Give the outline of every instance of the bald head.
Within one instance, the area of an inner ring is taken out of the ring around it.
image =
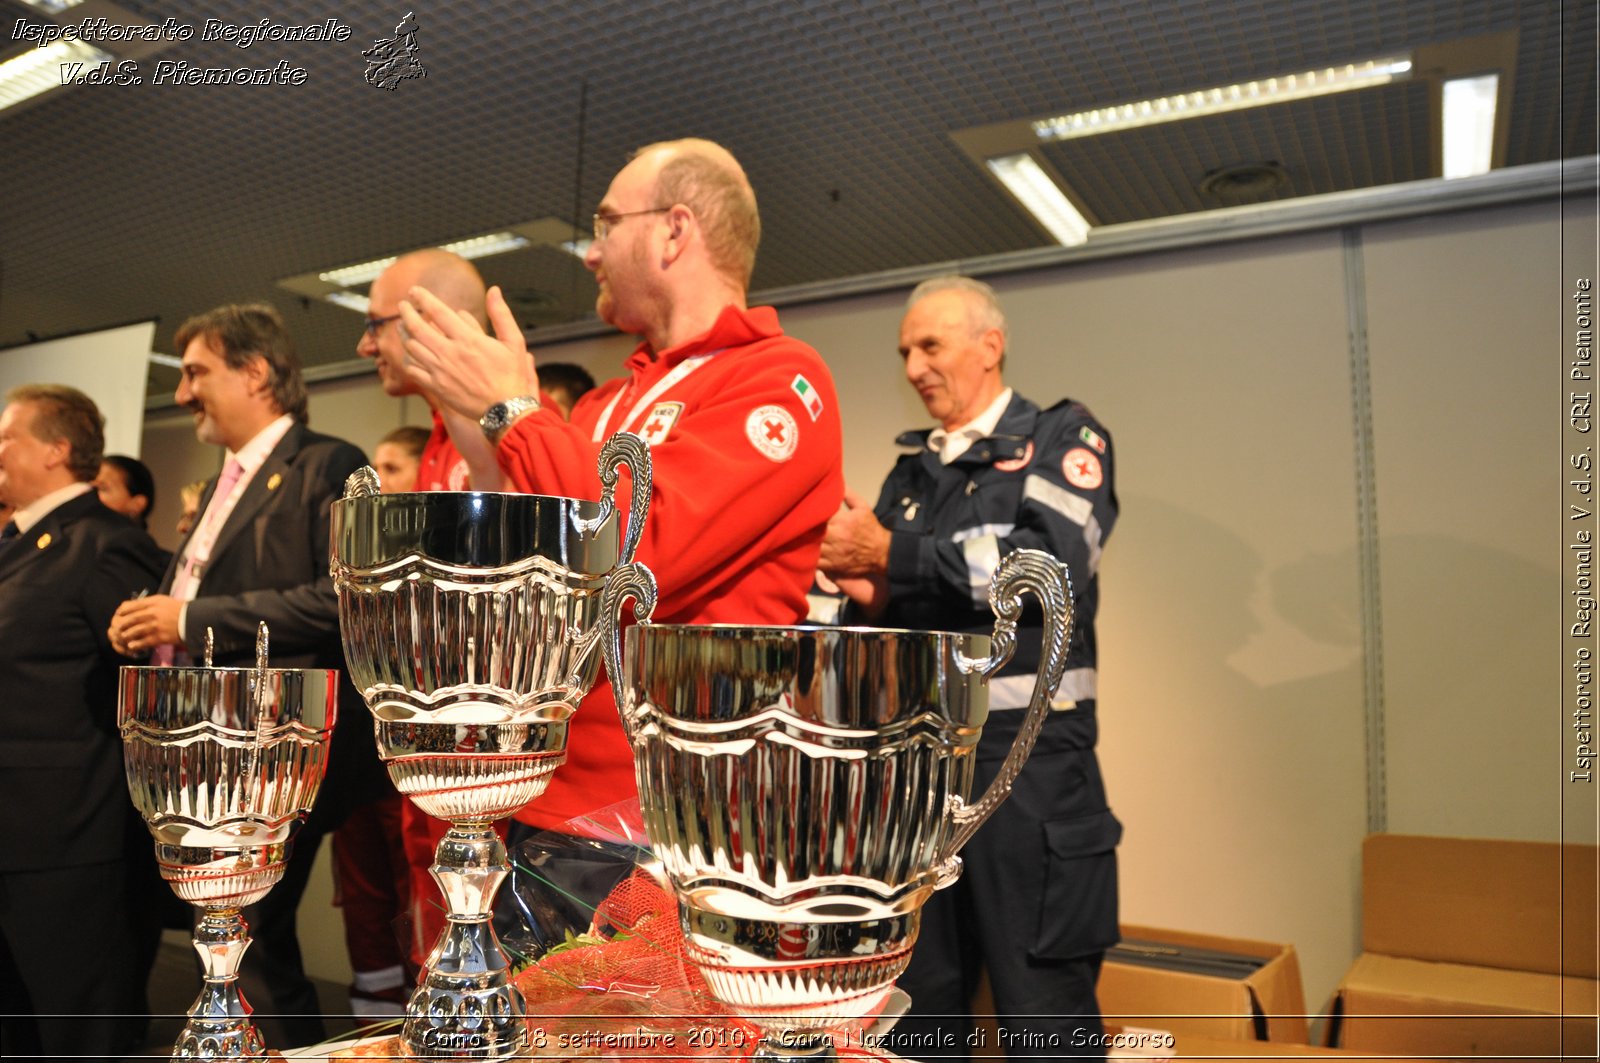
[[[486,286],[476,267],[468,259],[439,248],[428,248],[401,256],[374,281],[370,291],[371,315],[379,317],[398,312],[398,304],[412,286],[422,286],[453,309],[466,311],[487,327],[485,306]]]
[[[691,138],[650,144],[634,154],[634,161],[654,167],[657,202],[663,205],[685,203],[698,219],[713,266],[741,288],[748,288],[760,237],[760,221],[754,192],[742,167],[728,150],[709,140]]]
[[[487,326],[485,284],[476,267],[467,259],[438,247],[404,254],[374,280],[369,291],[368,325],[358,342],[357,354],[373,359],[381,383],[386,393],[394,397],[419,393],[405,373],[406,354],[398,316],[400,303],[415,285],[425,288],[454,310],[464,311],[474,317],[481,326]]]

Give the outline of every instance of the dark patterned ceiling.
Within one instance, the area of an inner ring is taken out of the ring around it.
[[[226,301],[270,299],[288,315],[309,366],[351,358],[359,322],[355,313],[284,290],[280,279],[542,219],[586,225],[611,176],[635,146],[695,134],[726,143],[745,163],[761,202],[765,232],[754,288],[770,289],[1041,246],[1049,239],[951,138],[959,130],[1046,115],[1487,37],[1513,58],[1506,167],[1596,152],[1595,4],[1510,0],[1123,2],[772,0],[737,2],[346,3],[118,0],[119,10],[93,1],[75,10],[194,26],[194,38],[140,59],[145,84],[68,87],[0,115],[0,346],[156,316],[162,351],[182,318]],[[1258,198],[1287,198],[1438,176],[1429,82],[1417,81],[1050,145],[1042,150],[1098,225],[1230,206],[1198,190],[1204,175],[1228,165],[1275,162],[1286,180]],[[488,280],[504,285],[528,328],[580,320],[590,313],[595,287],[575,257],[547,245],[480,260]],[[365,82],[361,52],[413,10],[424,77],[387,92]],[[203,66],[304,67],[304,84],[251,86],[150,83],[160,59]],[[229,25],[318,23],[333,16],[352,30],[348,42],[201,41],[207,18]],[[17,21],[45,18],[16,0],[0,0],[0,60],[33,47],[15,37]],[[151,388],[169,390],[176,375],[157,367]]]

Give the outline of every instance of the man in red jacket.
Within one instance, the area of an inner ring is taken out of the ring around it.
[[[761,228],[754,193],[732,154],[707,140],[680,140],[645,147],[617,174],[594,216],[594,241],[584,259],[599,284],[597,316],[642,341],[625,363],[627,374],[584,395],[568,420],[538,401],[537,368],[498,288],[487,293],[492,336],[419,286],[399,306],[407,332],[408,378],[436,399],[450,434],[469,461],[475,486],[501,480],[505,489],[592,499],[600,494],[596,457],[604,440],[619,429],[637,433],[651,443],[653,494],[638,558],[654,571],[661,595],[653,619],[665,623],[801,623],[824,529],[843,498],[840,422],[831,374],[815,350],[783,333],[772,308],[747,308],[745,298]],[[587,834],[582,816],[636,796],[631,757],[609,685],[602,679],[572,720],[567,759],[544,794],[520,812],[517,820],[537,828]],[[493,465],[478,456],[487,438]],[[625,510],[626,483],[616,493]]]

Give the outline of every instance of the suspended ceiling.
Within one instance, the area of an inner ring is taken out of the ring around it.
[[[217,0],[202,7],[139,0],[89,4],[64,17],[105,11],[110,22],[175,20],[197,32],[137,58],[144,84],[68,86],[0,114],[0,346],[155,317],[160,351],[183,318],[225,301],[270,300],[286,313],[309,367],[349,360],[360,325],[358,313],[284,288],[286,278],[536,221],[540,233],[582,233],[613,172],[642,143],[690,134],[716,139],[740,156],[759,195],[765,231],[753,288],[770,289],[1038,247],[1051,240],[987,174],[957,139],[1044,116],[1403,52],[1421,56],[1417,77],[1382,87],[1037,147],[1097,226],[1438,177],[1437,73],[1481,53],[1506,57],[1497,165],[1509,167],[1596,153],[1596,5],[1508,0],[1364,2],[899,2],[583,3],[326,4]],[[590,316],[595,287],[577,259],[551,242],[479,261],[489,282],[502,284],[530,333]],[[362,52],[413,10],[423,77],[386,91],[367,83]],[[302,85],[152,84],[156,62],[269,68],[281,61],[305,71]],[[202,41],[204,24],[306,26],[334,17],[350,29],[349,41]],[[1201,191],[1205,177],[1228,166],[1274,164],[1281,185],[1243,183],[1231,197]],[[15,29],[47,18],[16,0],[0,0],[0,61],[33,48]],[[170,390],[176,374],[153,367],[152,391]]]

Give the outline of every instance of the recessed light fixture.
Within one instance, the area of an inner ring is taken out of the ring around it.
[[[1060,141],[1261,106],[1377,86],[1409,77],[1413,65],[1409,55],[1398,55],[1181,93],[1060,115],[1032,121],[1033,132],[1040,141]]]
[[[62,68],[79,63],[86,71],[112,60],[111,55],[81,41],[58,40],[46,46],[33,48],[0,64],[0,109],[9,108],[51,90],[63,87]]]
[[[1442,87],[1443,126],[1442,141],[1442,177],[1455,178],[1487,173],[1492,165],[1496,108],[1499,86],[1498,73],[1444,80]]]
[[[364,315],[368,313],[370,302],[368,297],[355,292],[341,290],[328,293],[323,297],[326,301]]]
[[[1091,225],[1064,194],[1059,186],[1029,153],[1019,153],[986,159],[986,167],[1036,219],[1065,247],[1086,243]]]
[[[369,302],[363,289],[401,256],[393,255],[341,267],[312,271],[278,279],[279,286],[303,298],[322,300],[364,314],[368,312]],[[578,231],[571,222],[547,216],[507,226],[503,230],[435,245],[469,259],[480,259],[509,252],[541,248],[573,250],[563,245],[572,243]],[[588,241],[578,241],[585,249]],[[574,253],[582,255],[582,248]]]
[[[464,258],[475,259],[520,249],[530,245],[529,239],[510,232],[498,232],[437,245]],[[398,256],[391,256],[322,272],[317,275],[320,280],[346,288],[369,283],[396,261]]]

